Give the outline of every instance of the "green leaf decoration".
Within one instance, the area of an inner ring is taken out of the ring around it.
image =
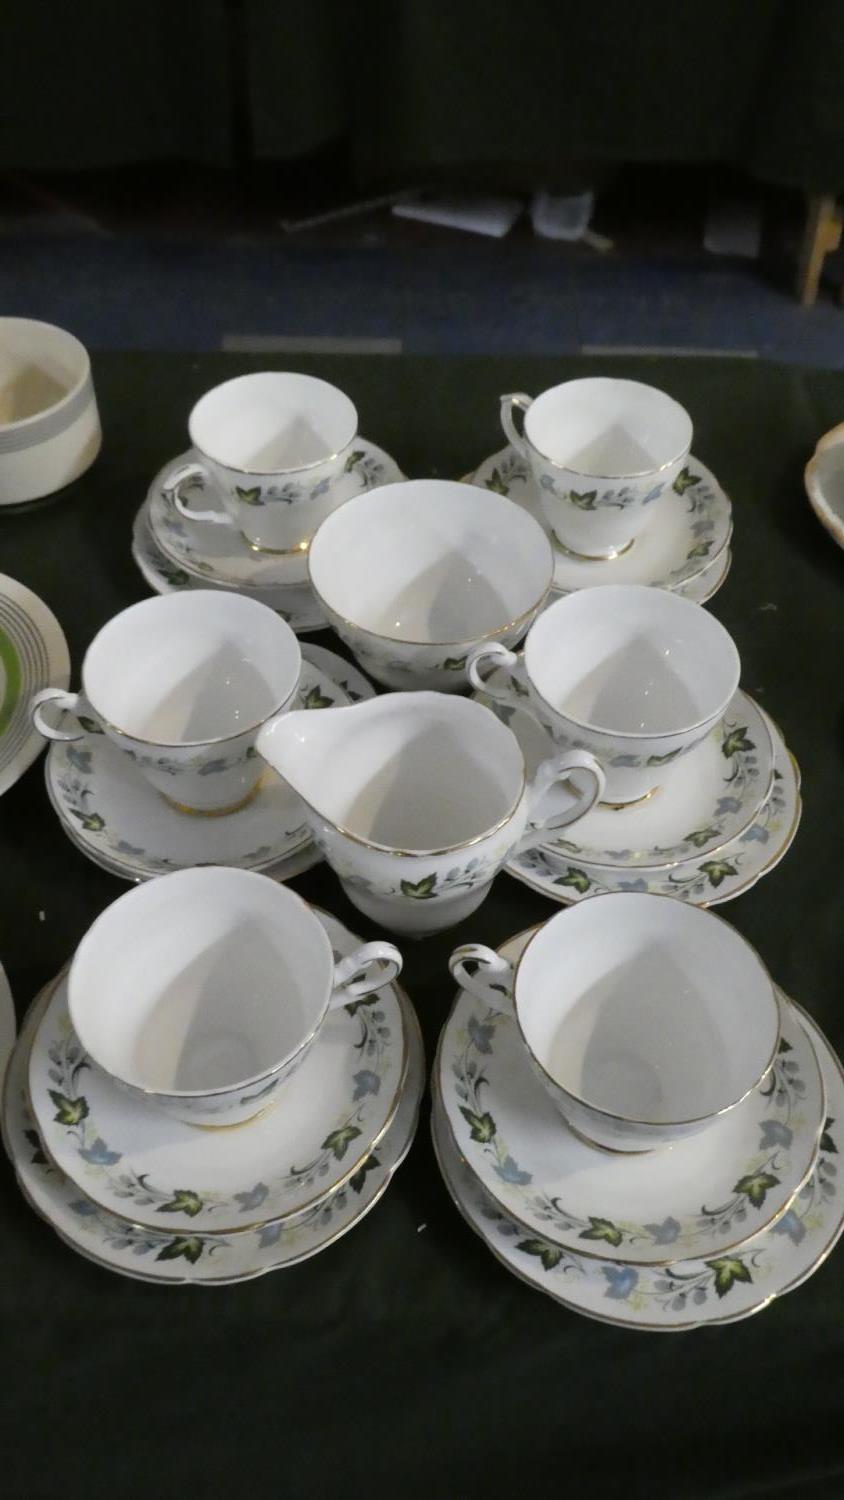
[[[592,1241],[603,1241],[615,1247],[622,1245],[623,1237],[622,1231],[612,1222],[606,1219],[589,1215],[590,1228],[580,1232],[579,1238]]]
[[[838,1154],[838,1149],[830,1132],[835,1122],[834,1118],[828,1117],[825,1121],[823,1131],[820,1138],[819,1151],[829,1154]]]
[[[449,671],[459,671],[465,667],[466,661],[466,657],[447,657],[443,663],[443,669]]]
[[[303,706],[305,710],[314,709],[320,709],[331,706],[334,700],[321,692],[319,686],[314,686],[305,696],[303,700]]]
[[[49,1090],[49,1095],[57,1111],[54,1118],[57,1122],[65,1126],[76,1126],[89,1115],[89,1109],[86,1100],[82,1095],[72,1100],[57,1090]]]
[[[677,494],[682,495],[690,488],[700,483],[701,479],[701,475],[693,475],[686,466],[679,473],[673,484],[673,488]]]
[[[34,1129],[25,1129],[24,1134],[32,1149],[31,1164],[48,1166],[48,1159],[44,1153],[38,1132]]]
[[[330,1150],[338,1161],[343,1159],[352,1140],[361,1135],[361,1130],[355,1126],[348,1124],[331,1132],[322,1143],[322,1149]]]
[[[527,1239],[518,1242],[516,1248],[527,1254],[538,1257],[543,1267],[547,1271],[553,1270],[565,1256],[563,1250],[539,1239]]]
[[[719,1299],[725,1297],[736,1282],[752,1283],[752,1276],[748,1267],[740,1258],[725,1256],[704,1262],[714,1273],[714,1283],[716,1292]]]
[[[687,561],[697,558],[702,558],[708,556],[712,545],[712,541],[698,541],[687,553]]]
[[[100,814],[79,812],[74,813],[73,808],[69,810],[80,820],[81,827],[89,831],[97,832],[102,831],[105,827],[105,821]]]
[[[597,491],[595,490],[588,492],[577,492],[573,490],[568,493],[568,500],[579,509],[587,511],[593,511],[596,507]]]
[[[747,738],[747,726],[739,726],[728,733],[722,743],[722,754],[729,759],[738,752],[754,750],[755,743]]]
[[[203,1240],[194,1236],[178,1236],[166,1244],[155,1258],[159,1261],[169,1261],[184,1258],[191,1264],[195,1264],[200,1259],[203,1249]]]
[[[255,506],[262,504],[262,492],[260,486],[245,488],[236,485],[236,493],[239,499],[246,505]]]
[[[77,717],[79,723],[85,732],[91,734],[103,734],[104,732],[96,720],[86,715],[78,714]]]
[[[504,481],[498,468],[496,466],[491,472],[490,476],[485,482],[485,487],[490,490],[500,495],[507,496],[509,492],[508,486]]]
[[[646,762],[648,766],[660,766],[668,764],[684,752],[682,746],[661,755],[653,755],[649,756]]]
[[[184,1213],[190,1217],[194,1217],[199,1214],[203,1206],[203,1201],[200,1196],[191,1190],[181,1189],[176,1189],[171,1199],[160,1206],[157,1211],[161,1213],[165,1212]]]
[[[354,1192],[359,1194],[364,1187],[366,1175],[371,1172],[378,1169],[380,1164],[378,1158],[373,1154],[366,1158],[362,1164],[349,1179],[349,1183]]]
[[[361,1007],[367,1007],[375,1005],[380,997],[376,992],[359,998],[350,1002],[343,1007],[350,1016],[354,1016]]]
[[[592,882],[583,870],[575,867],[568,867],[564,875],[555,878],[553,884],[571,887],[584,895],[590,889]]]
[[[743,1175],[734,1186],[733,1192],[746,1196],[754,1207],[758,1208],[762,1206],[769,1190],[779,1184],[780,1179],[772,1173],[760,1171]]]
[[[365,450],[353,450],[347,459],[344,466],[344,473],[349,473],[366,457]]]
[[[716,889],[728,876],[736,876],[738,872],[736,866],[727,860],[703,862],[700,867],[701,872],[706,875],[711,885]]]
[[[496,1134],[496,1126],[494,1118],[487,1112],[478,1114],[464,1106],[460,1106],[460,1111],[470,1126],[471,1139],[482,1144],[490,1142]]]
[[[403,879],[400,883],[400,890],[402,895],[412,899],[429,899],[434,895],[437,882],[436,872],[424,877],[416,883]]]
[[[786,1038],[782,1037],[781,1036],[778,1047],[778,1052],[782,1053],[786,1053],[793,1050],[792,1045],[788,1042]]]
[[[717,836],[720,832],[719,828],[707,827],[705,828],[696,830],[684,836],[683,842],[691,843],[695,847],[700,848],[709,841],[710,837]]]

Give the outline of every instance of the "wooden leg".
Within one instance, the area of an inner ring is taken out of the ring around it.
[[[828,254],[838,249],[842,233],[842,214],[833,195],[821,195],[810,198],[806,225],[800,251],[796,289],[801,306],[812,306],[816,300],[824,260]]]

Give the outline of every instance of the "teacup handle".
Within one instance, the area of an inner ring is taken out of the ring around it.
[[[188,520],[232,527],[235,523],[226,511],[214,510],[192,510],[181,492],[182,486],[191,479],[199,478],[206,482],[214,483],[212,477],[204,466],[193,461],[182,466],[167,476],[166,482],[162,486],[163,495],[172,503],[179,514]]]
[[[350,1000],[360,998],[380,989],[397,978],[403,968],[403,960],[399,951],[393,944],[383,941],[375,941],[361,946],[335,965],[333,991],[329,1004],[332,1009],[348,1004]]]
[[[485,1002],[492,1008],[506,1015],[512,1014],[514,969],[510,962],[487,946],[471,943],[458,946],[452,953],[448,961],[451,974],[460,987]]]
[[[523,458],[527,459],[529,455],[527,442],[524,434],[518,431],[515,424],[515,414],[517,410],[525,414],[532,404],[533,399],[524,393],[512,393],[500,397],[500,417],[502,428],[510,444]]]
[[[603,796],[605,788],[605,775],[597,759],[589,751],[573,750],[550,757],[539,765],[529,789],[528,829],[511,854],[516,854],[534,846],[543,833],[563,828],[585,815]],[[574,770],[586,770],[590,779],[586,791],[572,789],[575,799],[566,809],[535,820],[533,814],[549,790],[559,781],[567,781]]]
[[[91,715],[89,707],[81,694],[54,688],[45,688],[36,693],[30,700],[30,716],[35,727],[42,736],[49,740],[67,742],[80,740],[86,733],[102,733],[101,727]],[[75,714],[79,726],[77,730],[69,732],[50,724],[42,710],[49,702],[61,711]],[[81,705],[88,711],[84,714],[79,712]]]
[[[527,697],[523,659],[515,652],[495,641],[476,646],[467,656],[466,669],[470,685],[487,697],[508,707],[513,708],[513,690],[521,697]],[[489,682],[486,674],[498,669],[507,669],[507,683],[498,685]]]

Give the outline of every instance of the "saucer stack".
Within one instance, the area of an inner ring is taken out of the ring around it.
[[[167,1116],[156,1104],[122,1087],[88,1059],[70,1024],[66,972],[45,989],[31,1008],[9,1065],[3,1101],[3,1136],[25,1196],[62,1239],[89,1259],[129,1277],[159,1283],[214,1285],[248,1279],[308,1258],[334,1242],[361,1220],[385,1191],[413,1140],[424,1079],[424,1057],[416,1013],[396,982],[331,1011],[298,1071],[284,1083],[282,1104],[232,1127],[201,1128]],[[359,947],[357,939],[330,915],[318,913],[338,959]]]
[[[553,541],[555,562],[554,583],[549,602],[567,593],[608,583],[637,583],[668,589],[701,604],[712,598],[727,577],[731,564],[732,507],[729,499],[713,474],[691,455],[671,485],[653,501],[647,527],[628,550],[607,561],[579,557],[563,547],[554,536],[542,509],[539,492],[528,461],[510,446],[486,459],[471,477],[471,482],[510,498],[539,520]],[[588,489],[581,499],[589,505]]]
[[[514,856],[505,867],[512,876],[564,905],[611,891],[642,891],[678,897],[705,907],[732,899],[774,868],[794,840],[802,812],[799,769],[777,725],[750,695],[738,689],[722,722],[695,749],[671,767],[671,773],[654,796],[622,809],[598,805],[569,828],[528,851]],[[553,752],[547,734],[526,710],[517,690],[511,690],[509,703],[474,694],[507,722],[518,738],[531,771]],[[500,670],[487,680],[506,696],[507,674]]]
[[[169,478],[197,459],[197,453],[191,448],[163,467],[153,480],[134,521],[132,551],[136,563],[148,584],[158,593],[194,588],[220,588],[247,594],[277,610],[298,634],[326,628],[328,621],[309,587],[306,549],[283,557],[256,550],[237,529],[190,520],[176,509]],[[404,478],[390,455],[361,437],[355,443],[336,503],[343,504],[345,485],[350,496],[360,491]],[[194,475],[189,490],[207,510],[222,512],[222,503],[208,481]]]
[[[773,1064],[760,1083],[733,1107],[711,1119],[698,1133],[651,1151],[611,1151],[590,1143],[567,1127],[530,1062],[515,1018],[462,990],[442,1033],[433,1073],[433,1140],[443,1177],[460,1212],[492,1252],[514,1275],[579,1313],[620,1326],[668,1331],[741,1320],[803,1282],[823,1261],[844,1228],[844,1202],[835,1164],[843,1143],[844,1079],[840,1062],[814,1021],[777,990],[781,1026]],[[504,944],[499,954],[515,964],[532,935],[524,933]]]

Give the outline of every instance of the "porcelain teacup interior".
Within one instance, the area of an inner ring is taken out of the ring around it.
[[[189,420],[190,441],[200,456],[168,476],[167,488],[179,513],[189,520],[235,527],[256,550],[282,554],[304,553],[317,526],[335,505],[366,482],[364,471],[356,468],[361,455],[352,451],[359,420],[353,403],[341,390],[315,377],[289,372],[261,372],[238,377],[208,391],[193,408]],[[198,479],[217,490],[224,509],[194,509],[189,502],[190,484]]]
[[[653,502],[673,484],[689,454],[693,431],[689,414],[667,394],[640,382],[606,377],[592,377],[568,381],[549,389],[533,400],[521,392],[501,397],[501,421],[509,441],[530,465],[547,522],[564,548],[578,556],[610,559],[625,551],[648,522]],[[515,412],[524,413],[523,434],[515,428]]]
[[[669,774],[671,764],[696,746],[722,718],[738,686],[741,660],[729,633],[707,610],[670,592],[639,585],[608,585],[573,593],[555,602],[530,628],[522,659],[494,643],[479,648],[469,657],[469,677],[476,689],[510,704],[513,688],[528,696],[532,711],[557,745],[587,749],[600,760],[606,774],[606,801],[623,805],[653,794]],[[485,674],[493,667],[506,667],[508,686],[487,682]]]
[[[535,518],[503,496],[468,484],[436,480],[419,480],[393,484],[355,496],[323,522],[311,545],[308,562],[311,585],[329,620],[369,673],[392,688],[464,689],[466,652],[481,641],[494,638],[511,645],[522,637],[547,596],[553,576],[553,553],[547,536]]]
[[[578,751],[546,760],[528,786],[523,756],[514,735],[493,713],[474,701],[434,692],[391,693],[345,708],[287,714],[268,723],[258,735],[258,751],[302,799],[311,834],[355,905],[393,930],[419,934],[449,926],[479,906],[501,864],[524,842],[538,842],[549,826],[563,826],[584,813],[601,794],[604,779],[593,756]],[[543,802],[543,823],[536,822],[535,808]],[[556,782],[565,783],[555,804]]]
[[[104,733],[167,800],[182,810],[204,812],[232,810],[243,804],[256,788],[263,766],[254,749],[258,729],[270,717],[285,710],[295,695],[302,665],[297,637],[277,613],[257,601],[228,592],[199,590],[154,597],[124,610],[105,625],[91,643],[83,661],[81,694],[46,688],[32,699],[34,722],[41,733],[52,739],[73,740],[87,733]],[[49,721],[45,709],[68,711],[76,721],[71,729]]]
[[[69,971],[68,998],[73,1029],[89,1058],[132,1093],[140,1094],[175,1117],[194,1124],[229,1125],[248,1119],[276,1100],[279,1087],[295,1072],[317,1037],[330,1008],[349,1003],[382,987],[401,971],[401,956],[391,943],[368,943],[336,963],[325,929],[308,906],[288,888],[264,875],[236,869],[204,867],[177,872],[135,887],[104,910],[80,943]]]
[[[558,914],[536,930],[515,967],[488,948],[469,944],[454,950],[449,967],[461,986],[497,1010],[513,1011],[534,1070],[568,1124],[588,1139],[611,1150],[640,1151],[667,1144],[697,1132],[741,1100],[764,1079],[777,1049],[780,1021],[775,992],[769,976],[754,949],[722,919],[677,899],[638,893],[616,893],[595,897]]]

